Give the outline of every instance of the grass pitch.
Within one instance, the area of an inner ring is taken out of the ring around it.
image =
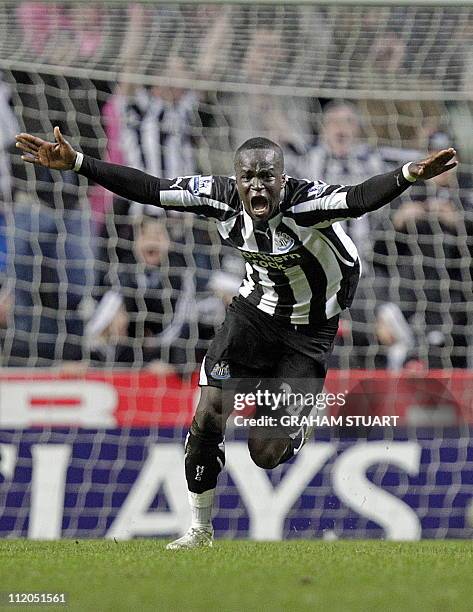
[[[4,603],[6,592],[66,592],[67,606],[41,605],[43,609],[141,611],[266,611],[330,610],[335,611],[432,611],[453,612],[473,609],[473,543],[468,541],[397,543],[373,541],[294,541],[267,543],[240,541],[216,542],[214,549],[186,552],[165,551],[163,541],[139,540],[124,542],[79,540],[54,542],[0,541],[0,589]],[[17,604],[0,609],[26,608]]]

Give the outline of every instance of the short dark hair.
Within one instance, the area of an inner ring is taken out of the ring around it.
[[[276,143],[264,137],[257,137],[246,140],[242,145],[241,144],[238,148],[235,153],[234,160],[235,165],[241,153],[250,150],[261,149],[274,151],[275,155],[280,160],[282,168],[284,168],[284,157],[283,152],[280,146]]]

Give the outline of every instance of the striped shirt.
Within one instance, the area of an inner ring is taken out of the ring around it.
[[[346,157],[336,157],[326,144],[322,143],[311,148],[306,154],[301,162],[301,166],[304,170],[303,175],[309,177],[324,177],[324,180],[332,184],[355,184],[388,169],[378,150],[360,143],[353,146]],[[356,245],[362,259],[365,259],[372,246],[370,238],[372,223],[376,224],[376,219],[365,217],[342,223],[343,228]],[[416,158],[413,155],[410,159]]]
[[[197,100],[195,94],[187,93],[174,103],[167,102],[156,95],[152,95],[140,88],[134,97],[130,98],[122,96],[117,97],[121,128],[118,145],[121,152],[121,159],[129,166],[144,170],[156,176],[172,177],[180,173],[189,174],[195,171],[195,154],[192,145],[192,118],[197,106]]]
[[[190,176],[173,179],[159,179],[136,170],[102,162],[84,155],[80,173],[126,198],[183,212],[192,212],[215,220],[219,233],[225,242],[239,250],[246,262],[246,276],[240,288],[240,295],[264,312],[285,323],[296,325],[306,325],[324,321],[340,312],[351,304],[360,274],[360,265],[356,247],[340,226],[339,222],[378,208],[400,195],[411,184],[402,176],[402,169],[374,177],[356,186],[329,185],[321,181],[289,178],[284,188],[277,213],[270,220],[253,220],[245,210],[239,195],[235,178],[219,176]]]
[[[304,325],[327,319],[337,314],[351,303],[360,272],[357,250],[338,222],[347,217],[346,188],[330,186],[320,181],[314,182],[289,178],[278,214],[267,221],[253,220],[243,207],[237,190],[235,178],[195,176],[178,179],[169,188],[160,192],[160,204],[165,208],[193,211],[215,219],[218,230],[224,242],[238,249],[246,262],[246,276],[239,290],[240,295],[264,312],[286,323]]]

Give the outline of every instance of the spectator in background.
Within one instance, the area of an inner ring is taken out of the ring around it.
[[[193,148],[193,125],[198,99],[195,93],[180,87],[159,87],[143,88],[122,81],[117,91],[105,106],[104,111],[105,128],[108,141],[107,151],[109,160],[115,163],[124,163],[146,171],[155,176],[171,177],[180,174],[192,174],[196,170],[195,154]],[[180,58],[174,57],[169,60],[166,72],[160,76],[184,79],[187,75],[185,65]]]
[[[391,229],[387,220],[378,228],[382,233],[374,245],[373,263],[376,275],[375,287],[385,300],[387,292],[392,301],[402,305],[404,314],[419,338],[424,338],[424,354],[428,359],[430,367],[467,367],[466,347],[469,342],[471,323],[470,305],[472,301],[471,265],[472,247],[467,238],[471,233],[471,229],[455,203],[448,199],[429,198],[424,201],[406,201],[393,213]]]
[[[104,292],[92,317],[87,324],[87,336],[97,359],[108,364],[118,363],[146,367],[159,374],[166,374],[176,370],[182,372],[193,371],[196,363],[195,346],[198,337],[197,322],[193,321],[196,297],[193,271],[187,268],[185,259],[171,243],[167,227],[173,220],[166,222],[164,218],[144,216],[136,223],[132,249],[121,264],[116,279],[105,278]]]
[[[423,202],[427,200],[432,199],[451,202],[458,210],[473,211],[473,197],[469,178],[460,168],[454,172],[446,172],[444,176],[436,177],[433,181],[415,185],[411,195],[411,200]],[[447,131],[435,126],[430,129],[427,127],[427,149],[430,154],[447,146],[447,147],[454,146],[452,138]]]
[[[256,134],[266,137],[281,144],[284,150],[286,171],[290,175],[303,176],[300,167],[300,156],[309,142],[311,129],[310,120],[310,109],[308,99],[300,97],[279,96],[266,92],[260,93],[229,94],[223,97],[231,132],[232,150]],[[241,66],[241,79],[245,84],[254,86],[256,90],[261,86],[269,87],[281,78],[281,66],[287,67],[289,59],[282,45],[283,33],[269,26],[266,17],[252,31]]]
[[[20,129],[8,99],[9,90],[4,83],[0,88],[0,121],[2,144],[0,148],[0,182],[3,198],[3,214],[0,219],[5,238],[3,242],[6,252],[4,264],[6,281],[0,296],[0,325],[6,323],[7,330],[3,340],[3,364],[11,366],[50,366],[64,361],[77,361],[82,359],[83,323],[81,308],[83,301],[91,292],[93,283],[93,260],[89,215],[83,215],[89,203],[83,199],[77,179],[73,172],[66,173],[59,184],[53,184],[52,173],[46,168],[25,168],[18,160],[15,148],[5,149]],[[20,105],[39,110],[46,95],[44,91],[33,96],[27,87],[19,87],[14,96]],[[38,119],[40,113],[30,112],[21,117],[26,128],[45,129]],[[28,81],[29,75],[23,72],[15,74],[22,83]],[[62,102],[55,96],[58,111]]]
[[[9,263],[7,269],[7,293],[13,304],[4,345],[4,364],[11,366],[45,366],[56,365],[63,361],[77,361],[82,359],[83,323],[80,305],[90,292],[93,284],[93,255],[91,251],[89,221],[78,211],[70,211],[65,216],[37,203],[25,202],[24,204],[16,203],[11,213],[7,217],[8,225]]]
[[[31,60],[45,65],[91,67],[98,69],[109,69],[109,63],[101,64],[104,56],[116,56],[116,50],[109,46],[113,38],[106,34],[110,25],[107,6],[101,3],[84,3],[79,8],[56,2],[48,3],[34,1],[16,2],[15,13],[18,29],[22,37],[19,53],[24,64]],[[104,138],[97,120],[90,120],[103,105],[103,93],[109,93],[109,86],[103,81],[94,81],[85,77],[71,76],[67,69],[56,74],[31,71],[21,71],[15,70],[13,74],[18,87],[19,105],[31,111],[22,114],[23,129],[45,134],[53,129],[44,110],[54,111],[54,123],[58,124],[70,134],[81,135],[82,151],[99,157],[97,143]],[[52,182],[50,174],[37,168],[36,175],[39,189],[45,183]],[[78,186],[71,172],[64,179],[66,193],[70,185]],[[41,197],[46,201],[52,190],[46,185]]]
[[[11,93],[11,88],[3,79],[0,72],[0,203],[11,202],[12,193],[11,174],[11,165],[10,152],[14,144],[15,136],[18,132],[18,122],[12,108]]]
[[[106,160],[114,163],[123,164],[143,170],[155,176],[170,177],[179,175],[179,169],[182,175],[196,174],[196,156],[193,144],[193,127],[197,104],[197,98],[194,93],[180,88],[170,87],[154,87],[149,89],[122,82],[105,105],[103,111],[104,127],[107,139]],[[101,188],[94,188],[92,199],[98,220],[108,210],[112,207],[112,195]],[[168,67],[175,77],[180,73],[185,75],[185,68],[179,59],[175,58]],[[143,205],[133,204],[137,215],[143,212]],[[146,212],[152,214],[151,206]]]
[[[383,303],[377,309],[375,325],[375,333],[380,349],[377,356],[376,363],[377,367],[394,371],[398,371],[405,367],[407,364],[415,359],[414,348],[415,350],[415,337],[399,306],[393,303]]]
[[[127,200],[117,197],[113,199],[113,207],[107,214],[99,235],[96,242],[96,274],[95,283],[97,287],[104,287],[116,281],[120,264],[128,262],[133,249],[134,231],[132,224],[130,222],[130,216],[133,220],[133,216],[130,213],[131,203]]]
[[[196,157],[193,145],[193,128],[198,99],[195,93],[180,87],[145,87],[134,84],[128,76],[134,74],[135,68],[139,63],[145,41],[146,19],[150,17],[145,7],[135,4],[128,8],[127,30],[121,52],[121,60],[123,71],[119,84],[103,108],[102,115],[107,142],[106,160],[143,170],[155,176],[168,177],[196,174]],[[178,56],[169,56],[161,77],[185,78],[188,74],[184,63]],[[99,215],[111,209],[112,195],[98,187],[93,200],[96,211]],[[137,214],[142,214],[142,205],[136,205]]]
[[[212,95],[183,86],[167,85],[166,80],[185,84],[197,80],[215,80],[215,75],[225,68],[234,32],[231,22],[233,7],[202,5],[184,7],[146,7],[134,3],[127,8],[127,28],[119,58],[122,71],[119,85],[104,108],[103,120],[108,141],[106,160],[142,169],[156,176],[168,177],[200,173],[217,174],[215,164],[222,165],[222,153],[229,153],[228,130],[223,114]],[[150,87],[137,86],[132,79],[138,67],[142,71],[147,68],[145,46],[151,38],[156,54],[151,61],[150,70],[162,84]],[[183,34],[179,39],[170,35],[172,24]],[[211,142],[207,141],[209,132]]]
[[[306,153],[301,163],[302,170],[301,175],[310,179],[324,178],[327,183],[343,185],[359,183],[371,176],[385,172],[382,158],[378,152],[360,141],[361,133],[361,117],[355,105],[346,101],[335,101],[329,103],[324,107],[319,142]],[[375,214],[370,216],[366,215],[348,223],[346,229],[357,247],[362,258],[371,249],[370,228],[379,215]]]
[[[81,63],[92,60],[96,63],[98,53],[104,42],[104,23],[105,7],[100,4],[95,6],[84,4],[79,11],[75,7],[71,10],[59,3],[52,3],[48,5],[35,1],[20,2],[16,7],[16,18],[22,32],[24,46],[33,53],[35,57],[42,56],[45,61],[52,60],[57,64],[69,64],[75,62]]]
[[[123,75],[115,93],[110,97],[103,110],[103,118],[107,142],[106,160],[143,170],[155,176],[167,177],[198,174],[198,123],[199,95],[183,87],[165,86],[142,87],[131,83],[127,76],[132,73],[140,57],[145,39],[144,35],[148,13],[146,7],[134,5],[128,8],[129,23],[122,51]],[[180,223],[170,224],[171,237],[174,242],[188,245],[187,264],[198,269],[197,287],[200,291],[208,282],[211,265],[210,248],[212,241],[205,225],[187,216],[183,216],[178,213],[169,213],[169,217],[179,219]],[[99,218],[106,219],[106,225],[99,230],[104,245],[110,245],[110,239],[121,222],[112,216],[104,217],[107,211],[139,217],[143,214],[154,215],[164,214],[158,209],[132,202],[119,202],[108,192],[99,187],[93,187],[91,200]],[[167,65],[160,77],[186,80],[189,76],[189,71],[182,59],[175,55],[169,55]],[[123,228],[118,228],[118,236]]]
[[[83,4],[79,11],[74,7],[70,10],[68,15],[73,38],[73,44],[71,45],[74,61],[82,64],[87,61],[91,61],[97,64],[97,57],[106,40],[106,36],[104,36],[106,8],[101,2],[96,4]]]
[[[15,134],[18,133],[18,123],[12,108],[10,87],[4,82],[0,72],[0,289],[0,328],[6,328],[12,305],[12,296],[5,285],[7,269],[8,246],[7,221],[11,207],[12,190],[10,150],[13,146]]]
[[[26,1],[17,4],[15,10],[17,20],[21,28],[23,37],[23,44],[37,56],[41,56],[46,54],[54,49],[59,50],[61,55],[65,51],[61,42],[65,29],[67,29],[67,22],[64,12],[64,8],[56,4],[46,6],[42,3],[35,1]]]
[[[55,75],[43,75],[25,70],[8,73],[15,84],[14,93],[15,105],[23,110],[20,129],[12,110],[8,105],[8,92],[4,84],[0,84],[0,187],[3,199],[8,202],[0,221],[8,250],[5,285],[0,296],[0,325],[7,321],[7,330],[2,339],[3,365],[22,366],[48,366],[71,360],[75,363],[83,357],[83,322],[81,306],[92,290],[93,276],[90,217],[85,192],[74,173],[70,172],[59,178],[45,168],[32,167],[27,169],[20,163],[14,149],[5,153],[5,147],[22,128],[43,134],[53,129],[43,109],[54,111],[55,121],[73,133],[92,136],[95,144],[97,137],[91,117],[97,109],[97,93],[88,80]],[[22,31],[24,49],[46,64],[53,57],[55,62],[90,59],[97,51],[104,31],[96,26],[90,8],[71,13],[63,6],[23,1],[15,6],[15,14]],[[82,120],[87,128],[77,130]],[[93,29],[95,36],[93,45],[90,34]]]
[[[412,192],[412,204],[406,203],[396,220],[397,225],[403,226],[402,220],[404,216],[415,218],[415,225],[423,237],[423,242],[430,242],[430,248],[425,244],[421,250],[433,259],[425,260],[424,267],[427,282],[430,278],[440,283],[440,273],[435,273],[434,269],[439,265],[438,256],[439,246],[434,244],[442,237],[446,271],[445,275],[448,279],[451,304],[449,310],[451,322],[446,324],[447,332],[439,329],[439,316],[436,325],[428,336],[429,343],[436,347],[432,350],[438,353],[445,343],[452,342],[452,364],[458,367],[466,367],[468,360],[463,356],[471,340],[470,329],[473,322],[469,313],[473,297],[472,282],[473,268],[471,264],[473,253],[473,199],[468,176],[460,166],[456,172],[447,172],[441,179],[416,185]],[[436,151],[445,146],[452,146],[452,138],[447,131],[437,124],[431,123],[426,125],[427,148],[430,153]],[[428,315],[427,320],[432,322],[432,315]],[[442,325],[445,327],[445,317]]]
[[[211,274],[207,288],[208,290],[208,296],[198,301],[197,304],[199,323],[203,328],[207,327],[211,328],[210,334],[200,334],[210,339],[212,338],[216,327],[223,323],[226,308],[229,306],[233,298],[238,295],[238,292],[243,280],[245,271],[244,260],[232,253],[222,255],[220,268],[214,270]]]

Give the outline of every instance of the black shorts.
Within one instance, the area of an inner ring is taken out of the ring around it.
[[[331,354],[338,327],[339,315],[317,325],[285,326],[238,295],[228,308],[225,320],[211,344],[202,365],[199,384],[222,388],[223,383],[230,379],[257,378],[280,379],[319,379],[322,383],[326,376],[328,360]]]

